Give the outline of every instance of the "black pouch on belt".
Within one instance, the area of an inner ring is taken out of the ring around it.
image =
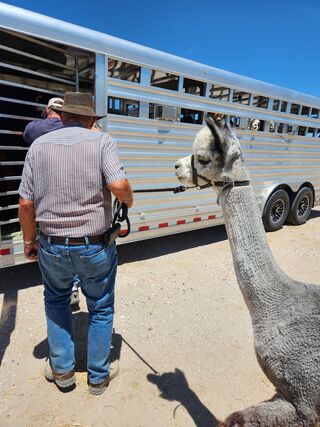
[[[104,239],[106,246],[108,246],[112,245],[120,233],[121,225],[120,223],[116,223],[105,233],[104,238]]]

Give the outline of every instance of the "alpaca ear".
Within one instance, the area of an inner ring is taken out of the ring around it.
[[[207,125],[211,131],[214,137],[215,145],[217,150],[221,153],[223,153],[224,149],[223,148],[223,136],[221,130],[221,121],[216,121],[211,115],[207,114],[205,116],[205,121]]]

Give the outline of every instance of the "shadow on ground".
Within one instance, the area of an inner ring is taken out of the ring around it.
[[[119,261],[119,265],[123,264],[152,258],[200,246],[206,245],[223,240],[227,238],[225,231],[224,226],[214,227],[167,236],[118,246]],[[10,337],[15,328],[18,299],[18,290],[25,289],[34,286],[40,285],[42,281],[37,262],[0,269],[0,294],[4,294],[0,317],[0,366],[1,366],[4,354],[10,343]]]
[[[312,210],[309,217],[308,221],[311,220],[315,219],[320,217],[320,210]]]
[[[147,379],[152,383],[156,385],[161,393],[160,397],[169,401],[176,401],[181,403],[175,408],[173,415],[175,419],[176,413],[181,404],[188,412],[196,426],[201,427],[216,427],[220,424],[217,419],[200,400],[193,390],[190,388],[184,373],[180,369],[176,368],[174,372],[167,372],[160,375],[150,374],[147,375]]]
[[[119,265],[126,263],[149,259],[168,254],[178,252],[196,247],[208,245],[217,242],[222,241],[227,239],[226,231],[223,225],[214,227],[206,228],[178,234],[156,238],[139,242],[135,242],[125,245],[118,245]]]
[[[75,369],[76,372],[87,372],[87,342],[88,320],[88,313],[85,312],[73,313],[73,335],[75,346],[75,358],[76,362]],[[123,340],[122,336],[114,331],[113,330],[112,338],[110,360],[111,363],[116,360],[120,360],[120,357]],[[47,338],[46,338],[35,346],[33,352],[33,356],[38,359],[46,359],[49,355],[49,347]]]
[[[30,263],[21,265],[11,268],[0,269],[0,294],[3,294],[3,303],[1,308],[0,321],[0,366],[1,366],[4,354],[7,347],[9,347],[11,335],[15,328],[18,299],[18,294],[19,290],[31,287],[32,286],[41,284],[41,275],[37,263]]]

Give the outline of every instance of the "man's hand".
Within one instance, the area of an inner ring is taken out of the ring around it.
[[[31,261],[36,261],[38,258],[37,254],[38,252],[38,243],[24,243],[24,253],[25,257]]]

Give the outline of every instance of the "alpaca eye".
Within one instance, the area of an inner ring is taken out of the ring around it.
[[[209,164],[210,162],[210,160],[207,160],[202,158],[198,158],[198,162],[202,165],[205,166]]]

